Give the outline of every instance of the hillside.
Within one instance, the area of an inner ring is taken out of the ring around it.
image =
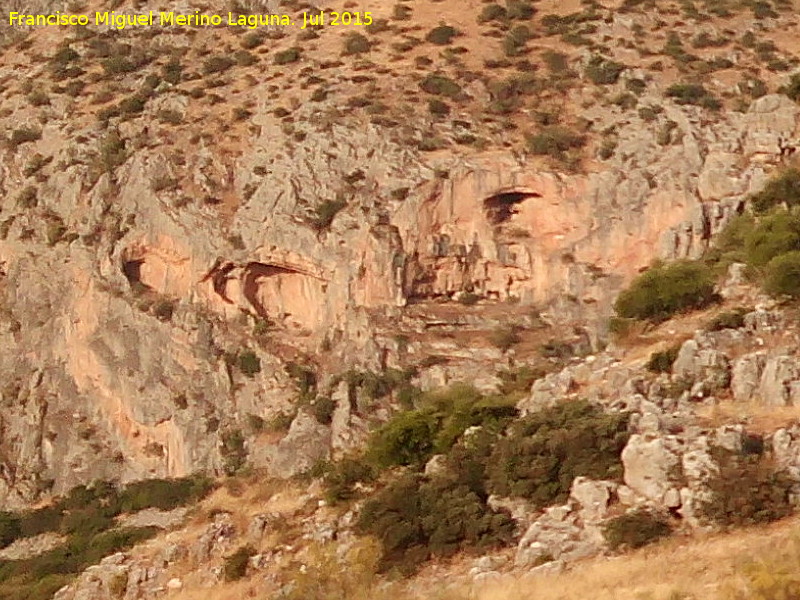
[[[578,597],[582,577],[618,587],[614,566],[661,562],[741,545],[742,556],[755,555],[746,525],[782,540],[793,525],[764,525],[792,514],[800,480],[797,298],[800,294],[800,173],[797,160],[800,83],[797,6],[792,0],[625,0],[621,2],[430,0],[379,2],[84,0],[59,3],[11,0],[0,26],[0,330],[0,503],[0,593],[15,598],[77,598],[236,597],[428,597],[444,578],[456,585],[488,585],[485,598],[513,598],[506,577],[528,594]],[[54,13],[220,15],[224,25],[24,26],[10,17]],[[723,571],[682,579],[630,583],[630,593],[694,598]],[[227,25],[263,14],[285,16],[292,25]],[[673,537],[628,558],[600,559],[668,534]],[[334,25],[333,13],[359,14],[351,25]],[[322,10],[326,25],[301,28]],[[195,489],[200,474],[216,482]]]

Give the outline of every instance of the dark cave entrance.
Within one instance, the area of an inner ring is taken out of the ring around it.
[[[521,203],[530,198],[540,198],[541,194],[529,191],[513,190],[495,194],[485,199],[483,202],[487,217],[493,225],[499,225],[507,221],[518,212],[517,206]]]

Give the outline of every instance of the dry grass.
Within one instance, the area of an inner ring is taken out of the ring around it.
[[[766,574],[787,572],[787,562],[798,557],[800,550],[798,543],[800,520],[794,518],[768,527],[754,528],[728,534],[715,534],[692,538],[676,538],[632,554],[616,558],[588,560],[565,574],[522,577],[489,584],[478,590],[462,590],[459,597],[463,600],[583,600],[674,600],[680,599],[720,600],[797,597],[778,595],[771,596],[739,595],[749,585],[752,590],[758,590]]]
[[[739,600],[789,599],[798,597],[784,592],[797,589],[798,581],[796,565],[800,563],[800,518],[793,518],[765,527],[751,528],[728,534],[703,534],[688,538],[675,538],[624,556],[586,560],[564,574],[536,575],[508,574],[479,586],[459,585],[471,560],[455,560],[449,568],[445,565],[427,569],[417,578],[387,584],[373,574],[374,556],[367,541],[355,546],[343,563],[336,559],[336,546],[312,547],[304,555],[305,573],[298,571],[291,578],[303,598],[311,600],[568,600]],[[255,576],[250,580],[203,589],[187,589],[167,596],[175,600],[193,600],[203,598],[222,600],[271,596],[263,577]]]
[[[701,422],[711,427],[716,427],[727,424],[746,424],[749,432],[765,434],[773,432],[777,429],[788,425],[800,419],[800,406],[770,406],[763,404],[759,399],[755,398],[747,402],[724,402],[711,407],[701,408],[696,413]]]

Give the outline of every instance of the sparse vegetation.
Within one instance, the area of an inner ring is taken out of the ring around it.
[[[318,232],[323,232],[329,229],[334,219],[338,213],[346,207],[347,203],[343,198],[338,198],[334,200],[327,200],[321,203],[316,209],[316,213],[312,221],[312,227]]]
[[[367,37],[361,34],[352,31],[345,39],[344,48],[344,55],[356,55],[365,53],[370,51],[371,46]]]
[[[666,91],[666,96],[673,98],[679,104],[687,104],[694,105],[713,110],[718,110],[722,106],[719,100],[712,95],[702,84],[672,84]]]
[[[246,350],[239,353],[237,359],[239,370],[248,377],[252,378],[261,371],[261,362],[258,356],[252,350]]]
[[[222,444],[221,453],[224,463],[224,470],[227,475],[234,475],[245,465],[248,453],[245,444],[245,439],[241,431],[237,429],[232,429],[225,432],[222,436]]]
[[[619,63],[604,58],[600,56],[594,56],[589,62],[585,71],[587,77],[594,83],[600,85],[608,85],[616,83],[626,66]]]
[[[250,558],[256,554],[255,548],[246,545],[239,548],[232,554],[226,558],[223,569],[223,573],[225,581],[236,581],[243,578],[247,573]]]
[[[299,48],[290,48],[285,50],[277,52],[274,56],[274,64],[279,65],[284,65],[293,63],[299,61],[301,57],[301,52]]]
[[[672,366],[678,355],[681,345],[677,343],[666,350],[662,351],[653,352],[650,357],[646,366],[649,371],[656,373],[667,373],[671,372]]]
[[[761,191],[752,195],[750,201],[754,211],[758,214],[764,214],[775,207],[783,205],[791,208],[800,205],[800,169],[794,168],[788,168],[770,179]]]
[[[541,155],[546,155],[558,160],[565,160],[570,152],[578,150],[584,146],[586,142],[586,137],[562,126],[550,126],[544,128],[538,133],[527,138],[528,149],[532,154]]]
[[[703,516],[710,521],[724,527],[750,525],[770,522],[786,517],[792,513],[790,494],[794,484],[789,474],[780,470],[763,451],[763,444],[751,444],[754,452],[747,452],[748,446],[740,455],[718,448],[715,457],[720,466],[718,472],[709,482],[710,498],[701,507]]]
[[[6,546],[20,537],[28,537],[51,531],[59,532],[67,536],[67,542],[53,549],[29,558],[14,560],[0,560],[0,597],[12,600],[43,600],[50,597],[87,567],[100,561],[103,557],[128,548],[155,535],[159,531],[155,528],[115,529],[114,517],[124,512],[131,512],[151,507],[168,510],[202,499],[212,489],[211,482],[203,476],[170,480],[145,480],[117,490],[111,483],[102,482],[73,488],[67,496],[58,499],[50,506],[17,514],[8,512],[0,513],[0,544]]]
[[[8,145],[11,150],[16,150],[20,145],[40,140],[42,136],[41,129],[30,127],[22,127],[12,131],[8,141]]]
[[[706,327],[706,331],[720,331],[726,329],[737,329],[743,327],[745,323],[744,317],[751,309],[740,307],[732,310],[722,312],[713,318]]]
[[[434,95],[455,98],[462,92],[461,88],[457,83],[442,75],[431,74],[424,79],[420,85],[421,89],[427,93]]]

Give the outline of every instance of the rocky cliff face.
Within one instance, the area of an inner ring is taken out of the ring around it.
[[[613,158],[580,174],[560,174],[530,156],[495,150],[428,154],[406,145],[376,124],[347,121],[332,105],[299,102],[292,106],[293,130],[275,113],[274,89],[248,72],[250,88],[234,80],[227,89],[246,98],[250,117],[214,128],[213,113],[197,114],[187,94],[165,81],[157,84],[142,118],[97,123],[89,95],[100,87],[93,81],[82,95],[52,94],[47,103],[26,102],[24,81],[46,77],[53,65],[30,60],[39,47],[16,56],[8,45],[0,78],[13,84],[2,93],[3,121],[11,142],[0,163],[2,303],[0,370],[3,408],[0,414],[0,504],[19,508],[47,491],[58,493],[92,479],[183,475],[200,469],[221,473],[237,432],[245,431],[244,448],[261,467],[284,463],[275,440],[247,429],[248,418],[268,420],[290,409],[298,394],[284,364],[314,354],[322,374],[356,365],[376,369],[404,362],[389,333],[407,318],[411,305],[452,301],[472,293],[490,307],[506,301],[548,310],[551,322],[602,324],[620,287],[655,258],[698,256],[747,194],[762,185],[768,165],[779,161],[780,140],[797,134],[797,106],[783,96],[763,96],[745,113],[730,113],[709,124],[700,109],[669,104],[653,123],[617,108],[586,111],[597,132],[614,125],[619,142]],[[236,367],[236,355],[247,348],[256,354],[261,369],[246,374]],[[195,36],[180,31],[170,38],[175,49],[188,52]],[[263,323],[271,328],[268,343],[253,333]],[[78,54],[90,56],[90,44],[75,37]],[[662,90],[653,84],[642,99],[661,99]],[[19,129],[39,131],[30,139],[12,139]],[[671,138],[658,140],[658,133],[671,121]],[[164,123],[165,115],[185,123],[177,128]],[[306,430],[300,422],[294,430],[301,441]],[[133,89],[144,84],[131,75]]]

